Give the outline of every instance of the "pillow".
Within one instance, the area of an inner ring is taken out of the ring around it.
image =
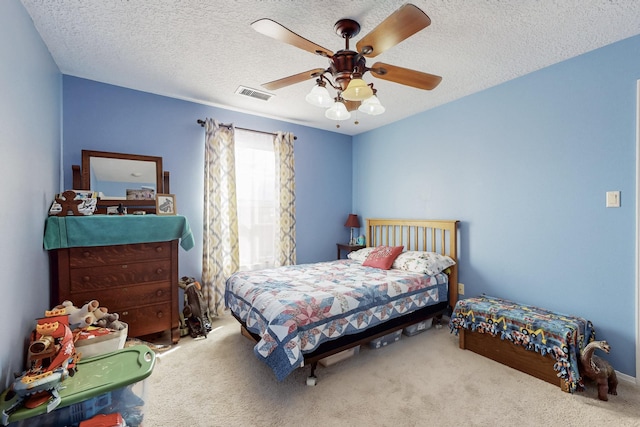
[[[368,247],[355,251],[350,252],[347,256],[347,258],[357,261],[364,262],[369,254],[376,248],[374,247]]]
[[[363,266],[367,266],[374,267],[386,270],[390,269],[394,261],[403,250],[405,246],[378,246],[371,251],[364,262],[363,261]]]
[[[431,275],[437,274],[456,264],[454,260],[448,256],[433,252],[417,251],[406,251],[399,255],[392,264],[392,268]]]

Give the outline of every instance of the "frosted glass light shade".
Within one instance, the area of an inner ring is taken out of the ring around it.
[[[351,118],[351,113],[347,109],[343,102],[336,101],[333,106],[326,110],[325,115],[328,118],[332,120],[345,120]]]
[[[349,83],[346,89],[342,92],[342,96],[345,100],[356,101],[360,101],[368,98],[373,95],[373,91],[371,87],[367,85],[365,81],[358,78],[353,78]]]
[[[305,100],[309,103],[316,106],[326,108],[330,107],[333,103],[333,100],[328,91],[324,86],[315,85],[307,95],[306,94]]]
[[[362,102],[358,109],[360,111],[372,115],[376,115],[384,113],[386,109],[381,104],[377,96],[373,95]]]

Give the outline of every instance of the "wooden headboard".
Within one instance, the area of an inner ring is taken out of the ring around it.
[[[411,250],[435,252],[451,257],[457,263],[450,268],[449,279],[449,304],[453,310],[458,299],[458,275],[457,242],[457,220],[421,220],[399,219],[366,219],[366,246],[378,246],[382,245],[395,246],[403,245],[406,250]]]

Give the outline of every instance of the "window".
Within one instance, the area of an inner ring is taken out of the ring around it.
[[[275,159],[273,144],[273,135],[236,129],[235,134],[236,190],[237,201],[239,244],[240,270],[251,270],[270,267],[274,266],[275,244],[275,220],[276,204]]]

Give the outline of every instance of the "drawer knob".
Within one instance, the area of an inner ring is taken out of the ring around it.
[[[127,269],[128,267],[128,265],[124,264],[122,265],[121,266],[122,269]]]
[[[163,295],[163,291],[159,289],[158,291],[157,289],[156,296],[158,296],[159,297]]]
[[[83,281],[85,282],[89,282],[91,280],[90,276],[83,276]]]
[[[163,313],[164,312],[161,311],[157,312],[157,316],[158,318],[162,318],[163,317]]]
[[[157,246],[156,248],[156,252],[161,252],[163,251],[163,247],[161,246]]]
[[[85,258],[89,258],[91,256],[91,252],[89,251],[85,251],[84,250],[83,255]]]
[[[129,314],[128,311],[124,311],[120,313],[121,315],[126,316]]]
[[[156,271],[157,274],[161,274],[163,271],[163,269],[162,268],[158,268]]]

